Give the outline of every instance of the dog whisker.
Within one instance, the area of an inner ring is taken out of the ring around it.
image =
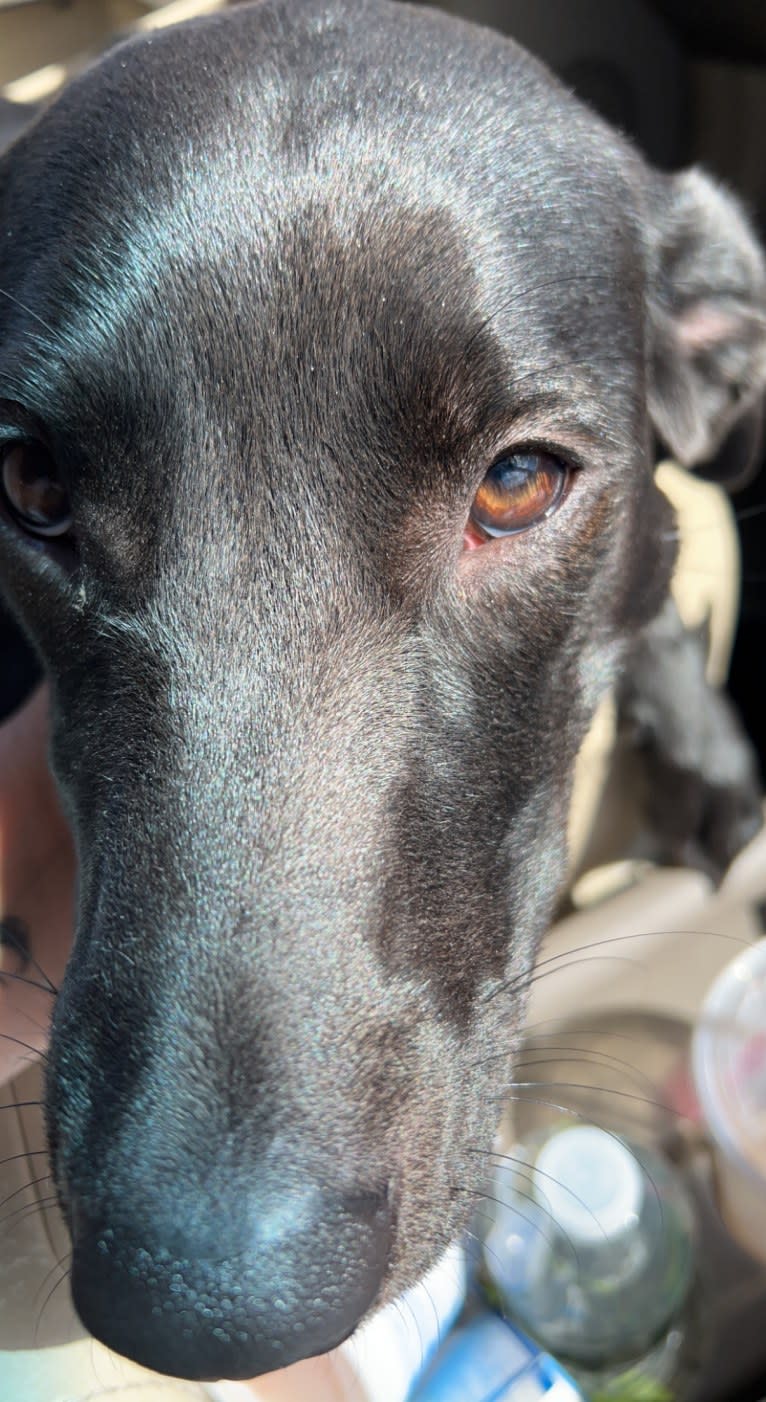
[[[420,1289],[425,1295],[428,1301],[432,1311],[436,1328],[436,1339],[439,1344],[441,1341],[441,1321],[437,1307],[430,1290],[424,1280],[420,1285]],[[422,1341],[421,1342],[421,1355],[423,1354]]]
[[[566,1239],[573,1257],[578,1260],[577,1250],[574,1243],[563,1228],[556,1221],[550,1208],[549,1202],[542,1194],[538,1195],[534,1190],[535,1175],[539,1172],[519,1159],[514,1159],[509,1155],[499,1156],[514,1163],[516,1176],[527,1185],[528,1192],[518,1188],[514,1189],[518,1195],[538,1207],[562,1234]],[[548,1174],[538,1175],[543,1176],[554,1182],[558,1181]],[[569,1190],[572,1196],[576,1198],[575,1194]],[[584,1207],[584,1203],[576,1199]]]
[[[624,1139],[611,1127],[569,1105],[538,1096],[519,1095],[513,1090],[505,1092],[504,1100],[524,1104],[534,1104],[542,1108],[556,1110],[566,1117],[574,1118],[588,1125],[594,1125],[625,1148]],[[576,1084],[569,1086],[565,1083],[539,1081],[541,1082],[513,1083],[515,1090],[522,1089],[527,1085],[533,1088],[536,1084],[542,1088],[549,1085],[554,1089],[570,1089],[601,1090],[601,1087],[580,1086]],[[664,1219],[664,1210],[659,1191],[651,1174],[642,1169],[651,1185],[660,1212]],[[670,1109],[669,1113],[682,1118],[677,1112]],[[642,1097],[632,1096],[632,1100],[642,1100]]]
[[[425,1348],[419,1321],[416,1313],[410,1301],[404,1296],[394,1301],[406,1331],[410,1332],[405,1315],[405,1309],[413,1324],[418,1341],[419,1351],[419,1372],[423,1368],[425,1357]]]
[[[563,1183],[554,1176],[537,1167],[532,1168],[527,1162],[515,1156],[492,1149],[482,1150],[469,1148],[467,1152],[513,1165],[513,1172],[531,1186],[542,1178],[554,1183],[565,1191],[592,1219],[606,1239],[606,1234],[600,1221],[589,1205],[567,1184]],[[549,1205],[535,1195],[535,1200],[551,1215]],[[567,1238],[572,1250],[576,1257],[576,1250],[572,1241]]]
[[[48,983],[43,984],[24,975],[2,969],[0,972],[0,984],[7,982],[17,982],[45,993],[52,997],[56,997],[58,992],[53,986]]]
[[[660,938],[664,936],[689,936],[720,939],[745,947],[750,943],[745,937],[714,930],[672,929],[659,928],[596,939],[572,948],[555,953],[537,961],[530,973],[523,973],[493,989],[485,995],[485,1003],[491,1002],[501,994],[514,992],[525,988],[538,980],[546,969],[566,968],[577,963],[587,962],[589,958],[595,957],[590,951],[599,950],[604,946],[624,943],[635,940]],[[629,960],[633,965],[638,962]]]
[[[0,1040],[5,1041],[22,1048],[30,1052],[32,1061],[47,1059],[45,1052],[41,1051],[33,1045],[28,1043],[21,1039],[6,1033],[0,1033]]]
[[[50,1023],[42,1023],[25,1009],[17,1009],[18,1015],[30,1024],[34,1029],[40,1033],[47,1043],[50,1030]],[[35,1060],[47,1060],[47,1050],[36,1051]]]
[[[71,1262],[71,1248],[62,1254],[53,1264],[45,1274],[42,1279],[38,1288],[32,1306],[36,1306],[42,1294],[51,1278],[57,1270],[64,1268],[68,1271],[68,1263]],[[39,1325],[40,1319],[37,1320]]]
[[[0,1227],[8,1226],[12,1222],[25,1220],[38,1214],[42,1215],[49,1211],[55,1210],[58,1205],[58,1195],[53,1193],[39,1198],[32,1203],[27,1204],[0,1218]]]
[[[464,1230],[464,1237],[467,1242],[473,1242],[477,1251],[482,1253],[486,1257],[495,1262],[498,1277],[502,1275],[503,1263],[495,1250],[489,1246],[483,1238],[469,1227]],[[471,1221],[485,1221],[491,1226],[494,1219],[490,1213],[481,1211],[479,1207],[472,1208]],[[466,1192],[466,1190],[458,1188],[454,1191]]]
[[[31,988],[55,999],[57,995],[56,987],[31,953],[26,924],[15,917],[10,916],[0,919],[0,946],[14,950],[24,969],[31,965],[45,982],[43,984],[23,973],[0,968],[0,987],[16,983]],[[46,1052],[19,1038],[15,1038],[6,1033],[0,1033],[0,1037],[30,1052],[31,1061],[46,1060]],[[22,1007],[19,1011],[21,1016],[47,1040],[49,1028],[47,1024],[40,1023],[30,1012]]]
[[[534,1041],[566,1035],[572,1037],[600,1037],[629,1042],[636,1045],[645,1045],[645,1037],[636,1032],[617,1031],[610,1028],[596,1028],[566,1023],[559,1017],[542,1019],[525,1024],[525,1035]],[[540,1030],[552,1022],[556,1025],[548,1031]],[[573,1047],[573,1051],[581,1048]]]
[[[530,1067],[554,1064],[561,1056],[565,1057],[567,1064],[593,1065],[625,1072],[639,1084],[653,1089],[651,1078],[630,1062],[599,1049],[561,1044],[549,1044],[541,1048],[528,1044],[517,1057],[510,1049],[485,1057],[472,1064],[472,1070],[508,1058],[512,1058],[515,1072]],[[540,1056],[541,1051],[552,1055]]]
[[[550,1045],[544,1048],[529,1048],[528,1053],[515,1061],[514,1066],[516,1072],[556,1063],[563,1054],[567,1065],[602,1066],[605,1070],[614,1069],[624,1072],[639,1085],[649,1089],[654,1089],[654,1084],[649,1076],[640,1069],[627,1061],[596,1049],[569,1047],[562,1045]],[[541,1056],[534,1054],[541,1051],[552,1054]]]
[[[48,992],[55,997],[58,993],[58,989],[31,952],[27,931],[23,923],[12,917],[5,917],[0,920],[0,945],[11,949],[16,953],[24,968],[31,967],[38,973],[43,981],[42,991]],[[0,978],[19,976],[14,974],[7,974],[0,969]]]
[[[513,1207],[495,1195],[480,1188],[469,1187],[462,1184],[453,1183],[451,1187],[453,1192],[465,1194],[469,1196],[514,1212],[534,1230],[541,1236],[548,1246],[552,1247],[554,1243],[552,1238],[547,1235],[540,1223],[529,1217],[514,1204]]]
[[[620,1089],[601,1085],[595,1086],[584,1083],[555,1080],[548,1081],[540,1080],[513,1080],[513,1086],[516,1091],[531,1088],[549,1087],[556,1090],[562,1089],[580,1091],[595,1092],[612,1095],[641,1103],[676,1118],[684,1118],[676,1108],[656,1099],[639,1095],[635,1092]]]
[[[0,1167],[12,1162],[29,1158],[33,1156],[45,1155],[49,1154],[47,1148],[42,1148],[33,1150],[24,1150],[0,1159]]]
[[[595,941],[588,949],[594,951],[570,958],[563,962],[564,956],[556,956],[562,963],[553,963],[551,967],[536,966],[529,972],[521,973],[508,982],[492,990],[485,1000],[488,1004],[501,995],[512,995],[526,991],[544,979],[590,962],[604,962],[627,965],[636,969],[645,970],[640,960],[623,955],[597,952],[600,941]],[[575,951],[568,951],[570,955],[575,955]]]
[[[65,1282],[68,1278],[70,1273],[69,1266],[66,1266],[62,1271],[59,1279],[55,1281],[42,1304],[35,1327],[34,1337],[36,1347],[38,1342],[39,1333],[45,1311],[50,1303],[55,1293]]]
[[[619,1109],[619,1122],[646,1128],[647,1113],[651,1111],[661,1117],[661,1123],[667,1122],[667,1128],[687,1124],[688,1118],[679,1108],[656,1101],[652,1096],[631,1092],[622,1092],[600,1082],[569,1082],[562,1079],[541,1079],[537,1081],[511,1081],[511,1086],[535,1086],[567,1089],[571,1087],[573,1097],[564,1109],[568,1113],[595,1124],[603,1111],[603,1097],[609,1095],[619,1095],[622,1099]],[[536,1096],[523,1097],[533,1104],[538,1102]],[[586,1063],[591,1066],[597,1063]]]
[[[43,1182],[51,1179],[50,1171],[43,1174],[26,1182],[5,1197],[4,1199],[0,1200],[0,1210],[7,1206],[7,1204],[20,1194]]]

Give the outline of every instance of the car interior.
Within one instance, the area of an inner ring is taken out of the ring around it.
[[[570,826],[571,883],[537,963],[517,1093],[504,1111],[500,1142],[510,1148],[566,1113],[657,1147],[682,1172],[695,1206],[699,1284],[694,1328],[699,1345],[677,1402],[756,1402],[766,1396],[766,1178],[760,1207],[723,1191],[724,1163],[704,1119],[692,1067],[694,1034],[708,991],[722,971],[766,934],[766,832],[750,843],[718,889],[702,872],[663,867],[645,815],[645,785],[639,758],[618,730],[613,699],[602,705],[579,758]],[[664,170],[699,162],[739,194],[766,240],[766,168],[761,149],[766,123],[766,6],[754,0],[439,0],[440,7],[508,33],[547,62],[567,84],[636,142]],[[39,1159],[45,1133],[38,1106],[41,1071],[38,1063],[6,1087],[6,1101],[16,1103],[0,1123],[0,1200],[4,1204],[0,1256],[0,1396],[31,1402],[129,1398],[310,1399],[369,1399],[350,1350],[338,1366],[298,1365],[291,1378],[218,1385],[174,1383],[116,1359],[83,1335],[62,1281],[67,1239]],[[657,444],[659,482],[677,511],[681,546],[672,590],[686,626],[707,630],[709,678],[727,687],[766,766],[766,471],[761,467],[729,494],[704,472],[691,475],[666,458]],[[0,149],[88,61],[124,35],[222,8],[218,0],[0,0]],[[0,720],[15,709],[39,679],[36,661],[9,616],[0,611]],[[670,1402],[660,1393],[625,1390],[637,1402]]]

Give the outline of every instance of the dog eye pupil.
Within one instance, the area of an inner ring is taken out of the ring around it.
[[[560,503],[569,475],[567,466],[550,453],[532,451],[508,455],[498,460],[487,473],[475,497],[471,511],[470,522],[484,537],[493,538],[511,535],[528,529],[548,516]]]
[[[64,535],[72,522],[67,492],[59,479],[56,467],[48,450],[41,443],[17,441],[0,450],[2,469],[2,491],[11,514],[22,528],[37,536],[51,537]]]

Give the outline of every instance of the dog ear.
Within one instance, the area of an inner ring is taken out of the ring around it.
[[[656,176],[652,190],[649,226],[649,410],[658,436],[684,466],[707,464],[706,475],[714,475],[733,485],[757,455],[766,378],[766,260],[738,202],[704,173],[694,168],[676,176]]]

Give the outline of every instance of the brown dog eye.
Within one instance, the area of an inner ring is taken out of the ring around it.
[[[526,530],[548,516],[559,504],[569,477],[569,468],[550,453],[536,451],[509,455],[497,461],[486,475],[475,497],[468,524],[481,536],[492,538],[502,537]]]
[[[10,512],[20,526],[31,534],[46,538],[62,536],[71,528],[71,514],[67,493],[59,478],[56,466],[48,450],[38,442],[16,441],[0,449],[2,491]]]

